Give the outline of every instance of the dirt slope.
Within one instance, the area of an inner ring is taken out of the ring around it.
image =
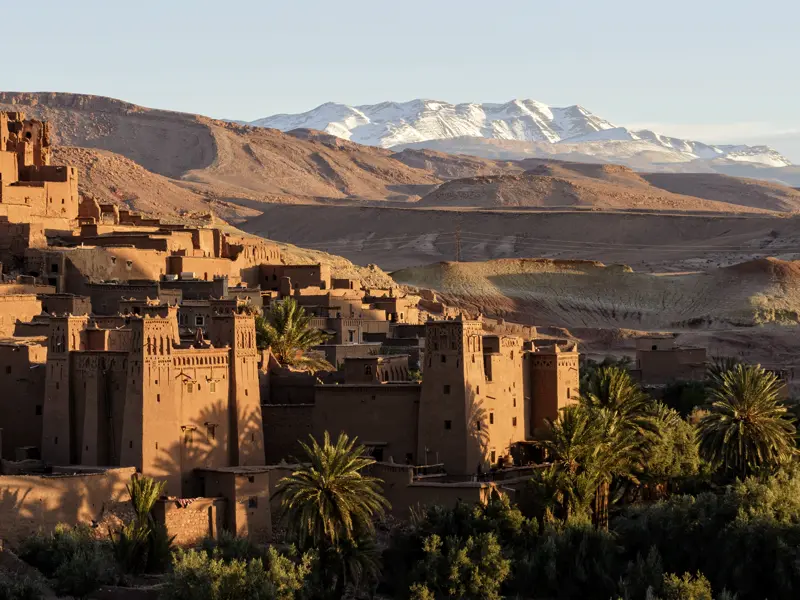
[[[422,206],[513,207],[581,207],[607,209],[629,209],[718,212],[763,212],[767,210],[791,211],[800,209],[800,195],[786,187],[780,195],[781,186],[754,182],[750,185],[739,184],[738,180],[731,178],[726,188],[719,189],[713,200],[689,195],[692,185],[679,182],[672,185],[683,190],[681,194],[662,189],[668,185],[654,186],[644,177],[624,166],[570,163],[542,163],[525,172],[464,178],[446,182],[417,203]],[[750,194],[741,196],[738,192],[744,188],[750,188]],[[672,174],[661,176],[667,178],[680,178],[684,176]],[[769,188],[770,193],[756,193],[760,188]],[[722,177],[707,174],[706,178]]]
[[[258,211],[226,202],[209,194],[199,193],[183,186],[180,182],[148,171],[130,159],[112,152],[94,149],[58,146],[53,151],[53,163],[77,166],[80,172],[79,191],[103,201],[113,201],[134,210],[146,213],[190,217],[210,212],[232,223],[240,222],[245,218],[259,215]]]
[[[789,262],[768,258],[699,273],[657,275],[637,273],[624,266],[607,266],[599,262],[532,259],[500,260],[478,263],[440,263],[394,272],[393,276],[398,283],[437,290],[446,302],[474,311],[503,316],[513,321],[569,327],[620,327],[642,329],[745,326],[765,322],[799,323],[800,317],[800,262]]]

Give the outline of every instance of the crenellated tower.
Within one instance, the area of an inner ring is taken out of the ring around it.
[[[230,350],[229,379],[229,387],[230,465],[235,466],[247,466],[264,465],[265,458],[258,364],[258,354],[254,319],[252,315],[235,313],[213,316],[210,331],[211,341],[215,347],[229,346]]]
[[[482,341],[482,325],[480,321],[452,320],[427,323],[422,388],[419,411],[418,444],[417,463],[422,464],[443,463],[449,473],[470,474],[488,466],[487,416],[481,395],[481,385],[485,380]]]
[[[179,494],[181,489],[181,445],[176,442],[180,427],[176,388],[181,383],[173,377],[171,372],[173,347],[176,342],[175,336],[174,319],[145,316],[131,322],[131,349],[128,356],[127,367],[128,388],[125,400],[121,441],[121,465],[135,466],[145,475],[165,479],[170,493]]]
[[[52,464],[65,465],[78,463],[80,459],[78,441],[80,428],[83,424],[78,422],[79,416],[71,391],[71,353],[85,349],[86,345],[85,332],[89,318],[85,316],[67,316],[51,317],[50,323],[45,382],[45,397],[43,408],[42,459]]]

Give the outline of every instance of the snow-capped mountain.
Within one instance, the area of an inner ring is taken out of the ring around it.
[[[768,146],[715,145],[665,136],[648,130],[635,131],[615,125],[593,114],[580,106],[554,107],[532,100],[513,100],[505,104],[477,103],[453,104],[432,100],[418,99],[402,103],[388,102],[372,105],[351,106],[329,102],[302,114],[280,114],[252,121],[249,125],[274,128],[286,131],[302,128],[315,129],[362,144],[387,147],[466,137],[557,144],[573,144],[592,142],[589,146],[602,147],[604,142],[614,142],[614,148],[625,149],[619,142],[632,141],[638,149],[649,148],[663,154],[668,162],[686,162],[698,159],[721,159],[762,164],[774,167],[788,166],[792,162]]]

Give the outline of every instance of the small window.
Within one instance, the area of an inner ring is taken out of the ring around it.
[[[212,440],[216,439],[216,425],[207,425],[207,437]]]
[[[5,367],[5,373],[7,374],[11,374],[12,370],[11,366],[9,365]]]
[[[51,272],[54,273],[58,273],[59,271],[58,264],[52,264],[51,267]]]
[[[245,396],[248,396],[249,395],[249,391],[250,390],[246,389],[244,391]]]
[[[54,439],[54,444],[57,445],[58,443],[58,439],[57,435]]]
[[[406,453],[406,464],[413,464],[413,453]]]
[[[477,431],[481,431],[482,428],[482,424],[480,420],[479,419],[476,423],[476,429]]]
[[[444,423],[444,429],[447,430],[451,430],[452,428],[452,421],[450,420],[445,420]]]
[[[372,376],[372,366],[370,365],[365,365],[365,375],[370,376]]]
[[[517,425],[517,417],[512,417],[512,426],[516,427]]]
[[[132,449],[133,447],[133,441],[131,441],[133,440],[129,441],[129,448]]]
[[[494,424],[494,414],[492,411],[489,416],[489,422],[490,424]]]
[[[56,382],[55,385],[55,389],[58,390],[59,388],[59,382]]]
[[[36,405],[35,408],[35,415],[37,416],[41,416],[42,414],[42,405]]]
[[[446,363],[446,355],[441,355],[441,361],[442,363]]]
[[[476,386],[476,395],[480,395],[480,386]]]
[[[198,326],[204,326],[204,316],[200,315],[196,315],[195,318],[195,325]]]
[[[248,500],[248,508],[252,508],[254,509],[258,507],[258,498],[256,497],[250,497]]]
[[[657,351],[657,345],[652,345],[651,350],[655,351],[656,349]]]
[[[495,450],[491,450],[491,463],[494,464],[496,463],[496,452]]]
[[[513,407],[516,407],[517,405],[517,401],[515,396],[513,399]]]
[[[445,385],[444,384],[443,389],[444,394],[450,394],[450,385]]]
[[[571,392],[570,388],[567,388],[566,391],[566,395],[567,399],[570,399],[571,397]]]
[[[255,477],[253,476],[248,476],[248,482],[250,483],[254,483],[255,481]]]
[[[156,399],[159,404],[161,400],[160,395],[161,394],[157,394],[157,395]]]

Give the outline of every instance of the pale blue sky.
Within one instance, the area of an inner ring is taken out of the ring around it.
[[[672,0],[470,1],[439,0],[387,2],[379,0],[302,1],[116,0],[38,0],[28,11],[21,5],[9,13],[0,38],[7,53],[0,88],[16,91],[67,91],[112,96],[147,106],[249,120],[280,112],[302,112],[327,101],[360,104],[425,97],[455,102],[502,102],[515,98],[531,98],[554,105],[578,104],[619,125],[653,125],[662,132],[710,141],[768,141],[800,161],[800,142],[794,152],[774,142],[783,138],[788,146],[800,139],[800,2],[789,0]],[[9,53],[25,51],[27,59],[13,67]]]

